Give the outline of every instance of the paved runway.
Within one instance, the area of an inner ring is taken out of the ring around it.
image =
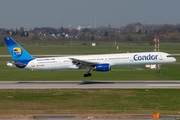
[[[129,89],[134,88],[138,89],[149,88],[167,88],[165,89],[172,88],[179,88],[180,90],[180,81],[0,81],[0,89],[66,89],[64,88],[73,89],[115,89],[120,88]]]

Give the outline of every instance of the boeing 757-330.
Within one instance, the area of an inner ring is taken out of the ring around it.
[[[20,68],[24,69],[37,70],[56,70],[77,69],[86,69],[86,74],[84,74],[84,78],[92,75],[90,72],[91,70],[104,72],[105,71],[110,71],[112,66],[123,66],[138,65],[159,64],[171,63],[176,61],[176,59],[169,54],[168,53],[160,52],[151,52],[131,53],[108,54],[88,55],[75,56],[59,57],[38,58],[36,58],[32,57],[29,53],[24,50],[20,45],[15,42],[12,38],[8,37],[9,38],[4,38],[4,40],[6,44],[13,59],[13,62],[9,63],[7,63],[8,66]]]

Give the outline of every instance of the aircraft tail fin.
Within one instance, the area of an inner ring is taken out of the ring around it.
[[[17,43],[10,37],[7,38],[4,38],[4,40],[12,57],[15,62],[20,61],[29,61],[36,58],[33,57],[27,52]]]

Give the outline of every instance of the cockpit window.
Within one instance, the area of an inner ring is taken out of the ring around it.
[[[167,57],[173,57],[171,55],[167,55]]]

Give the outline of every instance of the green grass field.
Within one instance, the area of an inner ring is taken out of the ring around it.
[[[117,53],[117,48],[116,46],[94,46],[96,47],[88,46],[23,46],[24,49],[28,52],[33,55],[48,55],[66,54],[72,55],[73,54],[104,54],[113,53]],[[154,46],[152,45],[146,45],[136,46],[124,45],[120,45],[119,47],[119,51],[118,53],[122,53],[131,52],[129,53],[136,52],[153,52],[154,50]],[[164,45],[160,47],[160,51],[165,52],[172,54],[176,53],[180,53],[180,47],[179,45],[175,45],[167,46],[169,45]],[[9,55],[9,51],[8,51],[7,47],[0,47],[0,55]]]
[[[142,66],[133,66],[133,68],[128,67],[126,66],[118,67],[114,67],[113,66],[112,71],[106,72],[100,72],[92,71],[93,76],[91,77],[84,78],[83,75],[85,72],[85,70],[72,70],[56,71],[50,72],[52,71],[31,71],[22,69],[14,68],[13,68],[6,66],[6,61],[10,61],[13,59],[9,58],[0,58],[0,80],[3,81],[11,81],[16,80],[14,81],[22,80],[26,81],[30,80],[34,81],[35,80],[56,80],[60,81],[65,80],[179,80],[180,78],[179,73],[180,69],[179,64],[172,64],[162,65],[161,67],[161,71],[158,75],[155,70],[151,70]],[[98,54],[117,53],[116,46],[98,46],[94,47],[90,46],[25,46],[24,48],[31,54],[35,55],[39,55],[44,54],[42,55],[55,54],[53,55],[62,54]],[[129,46],[131,45],[121,46],[120,44],[119,48],[119,52],[118,53],[131,52],[142,52],[153,51],[154,47],[154,46],[149,45],[139,46]],[[180,53],[180,47],[177,45],[173,45],[169,46],[165,45],[161,47],[161,51],[167,52],[170,53]],[[9,55],[9,51],[8,51],[7,47],[0,47],[1,52],[0,54],[3,55]],[[180,60],[180,56],[175,56],[178,63]],[[141,68],[145,69],[143,70],[137,70],[136,67]]]
[[[107,89],[109,90],[103,89],[87,89],[83,90],[79,89],[71,90],[73,89],[56,89],[52,90],[52,89],[48,90],[0,90],[0,113],[32,113],[41,114],[45,113],[58,114],[64,114],[97,113],[113,113],[130,114],[128,113],[135,114],[139,113],[144,114],[150,114],[160,112],[160,114],[172,114],[177,115],[180,110],[180,103],[179,99],[180,99],[179,89],[168,89],[164,90],[160,89],[150,89],[148,92],[143,89]]]
[[[180,69],[180,65],[178,64],[165,64],[161,66],[161,70],[160,73],[156,73],[156,71],[148,68],[145,68],[145,66],[137,66],[129,67],[125,66],[117,67],[112,67],[112,71],[104,72],[91,71],[92,75],[91,77],[84,78],[83,75],[85,72],[85,70],[73,70],[53,71],[34,71],[23,69],[18,68],[14,68],[6,66],[6,61],[2,58],[0,58],[0,81],[50,81],[62,81],[67,80],[71,81],[76,80],[88,81],[93,80],[99,80],[97,81],[104,80],[153,80],[180,80],[180,76],[179,73]],[[145,70],[138,70],[135,68],[141,68]],[[9,58],[4,58],[6,59],[11,59]]]
[[[150,114],[159,112],[161,114],[170,114],[179,115],[180,111],[180,98],[179,89],[151,89],[147,92],[143,89],[88,89],[84,90],[80,89],[56,89],[50,90],[44,89],[46,90],[0,90],[0,113],[5,114],[11,113],[42,114],[64,114],[99,113],[104,113],[137,114]],[[92,71],[93,76],[85,78],[83,76],[86,70],[79,70],[49,71],[33,71],[15,68],[10,67],[6,66],[6,62],[12,60],[10,57],[6,58],[0,57],[0,81],[47,81],[54,80],[52,81],[77,80],[88,81],[123,80],[180,80],[180,76],[179,74],[180,68],[180,64],[168,64],[162,65],[160,73],[156,73],[156,70],[151,70],[142,66],[137,66],[129,67],[125,66],[119,67],[113,67],[112,71],[106,72],[100,72]],[[116,46],[98,46],[94,47],[88,46],[38,46],[34,47],[30,46],[25,48],[29,53],[34,55],[63,54],[91,54],[116,53]],[[154,46],[119,46],[119,53],[127,52],[142,52],[153,51]],[[160,50],[169,53],[180,53],[180,46],[162,46]],[[0,47],[1,55],[9,55],[9,50],[5,47]],[[180,62],[180,56],[175,56],[178,62]],[[135,68],[141,68],[145,70],[138,70]]]

